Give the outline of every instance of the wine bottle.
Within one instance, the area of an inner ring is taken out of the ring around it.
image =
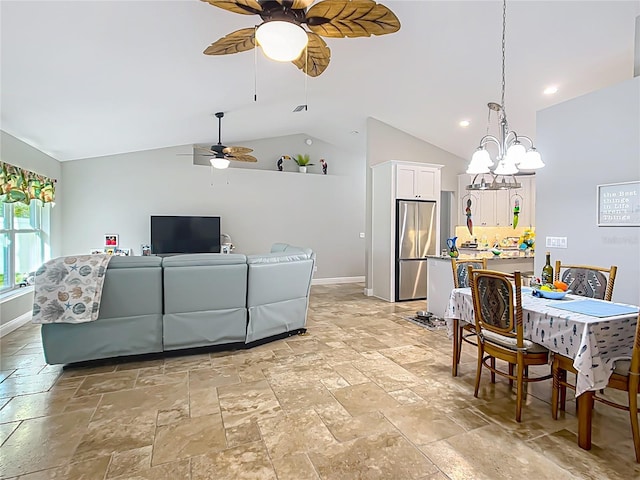
[[[546,262],[542,270],[541,277],[542,285],[549,284],[553,284],[553,268],[551,265],[550,252],[546,252]]]

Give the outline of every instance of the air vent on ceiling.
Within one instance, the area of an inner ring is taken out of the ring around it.
[[[301,104],[303,105],[298,105],[298,106],[294,108],[293,112],[307,111],[308,110],[308,106],[305,104]]]

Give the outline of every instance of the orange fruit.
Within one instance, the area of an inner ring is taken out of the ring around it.
[[[565,283],[561,281],[554,281],[553,285],[558,289],[565,291],[568,289],[568,285]]]

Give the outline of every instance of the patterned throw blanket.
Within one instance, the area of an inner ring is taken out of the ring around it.
[[[35,279],[34,301],[32,319],[32,323],[82,323],[96,320],[99,314],[99,310],[106,269],[112,256],[108,255],[91,255],[60,257],[50,260],[42,265],[36,272]]]

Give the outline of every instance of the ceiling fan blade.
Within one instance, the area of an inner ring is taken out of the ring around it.
[[[251,162],[253,163],[257,162],[257,160],[254,156],[246,154],[241,154],[243,155],[233,156],[229,155],[224,158],[226,158],[230,160],[247,162]]]
[[[334,38],[344,38],[367,37],[373,35],[382,35],[397,32],[400,28],[400,22],[393,12],[383,5],[379,4],[372,0],[324,0],[314,5],[307,11],[306,20],[309,29],[318,35]]]
[[[288,6],[292,9],[305,9],[311,5],[315,0],[275,0],[280,4],[286,6]]]
[[[237,0],[233,1],[223,0],[200,0],[214,6],[236,13],[248,15],[259,14],[262,12],[262,7],[258,1],[254,0]]]
[[[249,50],[254,49],[254,42],[255,28],[245,28],[231,33],[213,43],[202,52],[208,55],[222,55],[238,53]]]
[[[309,41],[307,46],[306,55],[304,50],[300,57],[292,62],[298,68],[311,77],[316,77],[323,73],[328,66],[330,61],[331,52],[325,41],[321,37],[316,34],[311,32],[307,32]]]
[[[240,155],[247,154],[253,151],[253,149],[247,147],[235,146],[229,146],[231,147],[226,147],[223,149],[223,153],[229,155],[236,155],[236,154]]]
[[[215,154],[215,152],[214,152],[209,149],[203,147],[195,146],[194,147],[194,151],[195,149],[198,153],[207,154]]]

